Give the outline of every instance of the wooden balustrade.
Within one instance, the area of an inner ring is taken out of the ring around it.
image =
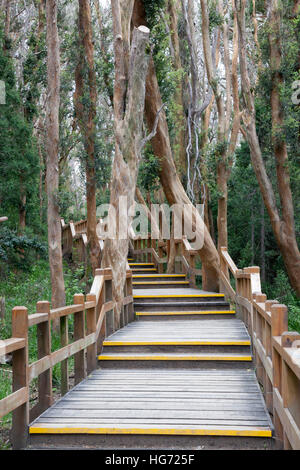
[[[101,349],[104,338],[116,330],[114,310],[115,306],[112,296],[112,274],[111,269],[97,269],[90,292],[85,299],[83,294],[74,295],[73,304],[61,308],[51,309],[49,301],[37,302],[36,313],[29,315],[26,307],[15,307],[12,312],[12,337],[0,342],[0,356],[12,353],[13,388],[12,393],[0,401],[0,419],[12,411],[12,444],[15,449],[26,447],[29,423],[49,407],[53,402],[52,377],[52,369],[57,364],[61,364],[61,395],[68,391],[70,385],[68,369],[68,359],[74,355],[74,383],[77,384],[96,368],[97,354]],[[123,306],[120,323],[122,327],[134,319],[132,288],[132,272],[128,269],[126,275]],[[29,364],[28,353],[28,340],[29,328],[37,327],[37,360]],[[60,319],[60,348],[52,352],[51,322],[55,319]],[[37,378],[38,400],[36,405],[29,409],[30,383]],[[68,317],[74,315],[73,330],[73,341],[70,342],[68,327]]]
[[[275,300],[268,300],[265,294],[261,293],[260,271],[259,267],[248,267],[241,270],[236,267],[226,248],[221,248],[221,270],[220,281],[227,297],[231,302],[236,304],[236,310],[238,315],[245,323],[251,336],[257,377],[262,389],[266,405],[272,417],[279,448],[300,450],[300,333],[288,331],[288,311],[286,306],[280,304]],[[236,289],[231,286],[227,276],[229,270],[234,277]]]

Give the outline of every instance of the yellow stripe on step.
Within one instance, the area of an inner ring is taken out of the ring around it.
[[[185,298],[212,297],[224,297],[224,294],[171,294],[167,295],[151,294],[149,295],[134,295],[133,298]]]
[[[165,428],[148,428],[144,429],[140,428],[135,428],[127,427],[129,428],[107,427],[103,428],[99,427],[72,427],[42,426],[37,424],[29,427],[29,434],[111,434],[156,435],[173,435],[222,436],[232,436],[255,437],[272,437],[272,431],[268,429],[219,429],[210,428],[212,429],[193,429],[185,428],[187,429]]]
[[[140,266],[140,265],[144,266],[148,265],[146,266],[154,266],[154,263],[141,262],[139,263],[129,263],[130,266],[138,266],[136,265]]]
[[[157,361],[161,360],[162,361],[169,360],[173,361],[177,360],[182,361],[180,360],[189,361],[224,361],[251,361],[253,357],[249,356],[216,356],[218,355],[212,356],[170,356],[166,355],[162,356],[136,356],[132,355],[128,356],[124,356],[118,355],[119,356],[109,355],[98,355],[98,360],[108,361],[111,360],[152,360]]]
[[[170,284],[183,285],[188,285],[189,283],[189,281],[175,281],[169,280],[171,281],[148,281],[134,282],[131,284],[136,285],[166,285]]]
[[[179,315],[196,315],[225,314],[230,314],[232,315],[236,313],[236,312],[232,310],[216,311],[212,311],[208,310],[210,311],[190,311],[160,312],[136,312],[135,314],[138,316],[158,316]]]
[[[184,274],[154,274],[149,275],[145,274],[140,274],[138,275],[134,275],[131,277],[136,278],[142,278],[147,277],[151,278],[162,277],[174,277],[178,278],[179,277],[184,277],[185,279],[186,275]]]
[[[252,343],[248,340],[226,341],[212,341],[207,341],[104,341],[102,346],[146,346],[150,345],[165,346],[170,346],[168,345],[177,346],[195,346],[199,345],[214,346],[248,346]]]

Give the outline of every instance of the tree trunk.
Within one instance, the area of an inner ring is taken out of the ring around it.
[[[94,66],[94,50],[92,34],[91,16],[91,12],[89,0],[79,0],[79,61],[75,71],[76,91],[74,95],[75,106],[78,123],[84,142],[84,146],[86,154],[86,190],[87,212],[87,229],[88,249],[90,262],[93,272],[100,266],[100,248],[99,241],[96,230],[97,225],[96,206],[96,186],[95,163],[95,138],[96,134],[95,123],[97,98],[96,83],[96,78]],[[83,106],[83,99],[87,93],[90,99]],[[84,72],[87,67],[87,83],[85,83]]]
[[[267,175],[256,130],[254,99],[251,90],[247,66],[245,38],[245,16],[246,0],[235,0],[238,19],[239,35],[239,51],[242,89],[245,106],[243,117],[245,132],[250,149],[252,162],[266,209],[269,215],[273,232],[284,261],[291,285],[300,297],[300,255],[296,240],[294,224],[294,215],[288,168],[286,147],[278,132],[282,127],[282,110],[279,93],[280,80],[279,67],[281,60],[281,55],[278,29],[280,25],[276,1],[271,3],[270,45],[271,65],[273,72],[273,77],[271,97],[272,117],[272,124],[276,139],[273,143],[276,163],[278,190],[280,196],[282,219],[278,210],[272,185]]]
[[[160,180],[164,190],[167,200],[170,205],[176,204],[191,204],[176,171],[171,148],[168,129],[165,112],[161,110],[159,117],[156,135],[151,140],[154,153],[160,160]],[[219,287],[219,258],[218,253],[211,238],[208,230],[198,212],[193,208],[193,216],[197,221],[197,235],[204,238],[203,246],[199,251],[205,274],[202,278],[202,286],[204,290],[218,291]],[[153,61],[151,58],[146,84],[145,112],[148,128],[153,129],[157,114],[161,108],[162,102]],[[145,11],[141,0],[136,0],[133,16],[133,24],[136,26],[142,24],[146,25]],[[195,230],[195,223],[190,222]]]
[[[186,124],[183,101],[183,82],[181,77],[180,77],[177,84],[174,99],[176,106],[175,123],[176,129],[174,141],[174,150],[175,148],[174,157],[176,166],[182,180],[186,172],[186,162],[185,139]],[[173,66],[176,71],[181,71],[182,67],[180,55],[180,49],[178,33],[178,22],[179,0],[168,0],[168,4],[167,6],[170,22],[171,32],[170,30],[171,41],[174,53],[173,60]]]
[[[134,29],[130,42],[130,24],[134,0],[126,1],[112,0],[112,7],[114,38],[115,67],[114,102],[115,132],[115,155],[112,172],[110,203],[111,207],[108,214],[109,228],[116,224],[116,237],[106,239],[103,254],[102,267],[111,267],[113,275],[113,297],[115,301],[115,327],[119,326],[123,299],[129,241],[128,240],[128,228],[132,220],[132,216],[129,212],[129,208],[133,207],[136,188],[136,182],[142,142],[142,132],[145,97],[145,83],[148,66],[148,55],[146,51],[149,46],[149,29],[143,26]],[[125,204],[119,204],[122,197]]]
[[[48,95],[46,114],[46,140],[47,168],[48,224],[48,236],[49,260],[51,276],[52,296],[52,308],[57,308],[65,305],[65,293],[62,261],[61,232],[60,217],[57,196],[59,181],[58,163],[59,145],[59,101],[60,79],[60,66],[59,43],[57,24],[57,0],[48,0],[46,13],[47,17],[47,97]]]

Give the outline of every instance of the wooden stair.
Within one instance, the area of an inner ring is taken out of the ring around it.
[[[158,274],[153,264],[128,261],[133,271],[134,302],[136,321],[117,331],[104,340],[102,353],[98,356],[100,369],[95,371],[30,425],[31,445],[37,448],[63,448],[82,447],[115,449],[119,448],[190,449],[205,448],[210,449],[260,449],[273,448],[273,428],[253,368],[250,337],[243,323],[238,319],[223,295],[191,288],[186,284],[174,284],[178,282],[188,282],[183,274]]]

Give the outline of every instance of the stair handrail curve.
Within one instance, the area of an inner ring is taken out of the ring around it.
[[[286,305],[280,304],[275,300],[268,300],[266,295],[261,291],[260,268],[256,266],[238,269],[228,252],[227,247],[221,247],[221,268],[220,283],[227,300],[236,305],[237,314],[244,322],[252,339],[252,346],[257,378],[262,387],[264,397],[267,409],[272,416],[276,437],[284,449],[300,450],[300,336],[298,332],[288,331],[288,309]],[[231,285],[228,271],[232,274],[232,278],[235,288]]]

